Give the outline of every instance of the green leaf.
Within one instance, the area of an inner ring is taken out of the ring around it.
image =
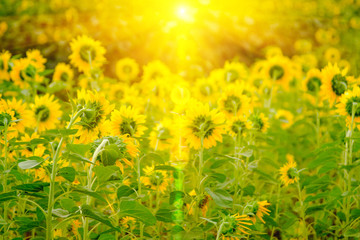
[[[345,231],[344,235],[345,237],[349,237],[360,238],[360,230],[358,229],[347,229],[349,230]]]
[[[87,205],[83,205],[81,208],[81,211],[82,215],[93,219],[106,225],[110,227],[119,231],[119,229],[114,227],[110,221],[107,219],[110,217],[105,216],[102,214],[94,210],[95,209]]]
[[[120,214],[123,216],[130,216],[135,218],[141,221],[146,224],[146,225],[151,226],[156,224],[156,219],[152,214],[149,209],[148,209],[139,203],[135,201],[123,200],[120,204]]]
[[[69,216],[70,216],[70,215],[69,211],[63,209],[57,208],[59,209],[53,209],[52,214],[56,216],[61,218],[65,218]]]
[[[99,182],[102,183],[107,181],[111,176],[117,172],[118,172],[118,167],[114,166],[95,166],[94,169],[94,171],[97,177]]]
[[[116,160],[117,160],[121,157],[120,156],[119,150],[116,144],[109,144],[111,145],[106,145],[102,151],[101,152],[100,157],[102,162],[104,166],[110,166],[115,164]]]
[[[67,180],[71,182],[73,182],[75,179],[76,174],[76,170],[72,167],[66,167],[59,169],[58,174],[60,176],[61,176]]]
[[[105,203],[106,203],[106,200],[98,193],[91,190],[86,189],[82,187],[78,187],[78,188],[73,189],[73,191],[82,193],[88,195],[97,199]]]
[[[174,191],[170,193],[169,204],[173,204],[176,201],[185,197],[185,193],[181,191]]]
[[[50,130],[46,130],[48,131],[44,132],[44,135],[55,136],[55,137],[59,136],[63,137],[76,134],[78,130],[79,129],[54,129]]]
[[[64,152],[62,156],[65,158],[73,161],[84,162],[91,164],[95,164],[88,159],[89,158],[84,157],[81,155],[76,153],[72,153],[72,152],[67,151],[65,152]]]
[[[16,217],[14,218],[15,222],[19,227],[17,230],[20,234],[23,234],[35,228],[40,226],[40,222],[38,221],[33,221],[32,218],[24,217]]]
[[[64,198],[66,199],[61,199],[60,202],[61,207],[65,209],[70,212],[72,212],[73,208],[77,206],[76,205],[74,201],[75,200]]]
[[[149,153],[148,153],[142,157],[142,161],[145,162],[149,162],[149,163],[153,162],[161,164],[164,164],[165,162],[162,157],[158,154],[153,152]]]
[[[37,138],[35,139],[31,139],[30,141],[30,145],[34,145],[45,144],[49,143],[49,141],[43,138]]]
[[[116,240],[115,236],[110,234],[101,234],[99,238],[97,239],[100,240]]]
[[[60,91],[66,88],[66,83],[61,81],[55,81],[53,82],[48,85],[47,92],[51,94],[52,94],[56,92]]]
[[[136,192],[131,188],[129,186],[123,185],[124,186],[119,187],[117,191],[117,196],[119,199],[123,197],[127,197]]]
[[[210,167],[210,169],[215,169],[221,167],[226,164],[229,163],[229,160],[220,159],[222,160],[218,160],[213,163]]]
[[[18,190],[21,190],[31,192],[36,192],[43,191],[43,188],[48,186],[51,184],[47,183],[41,182],[35,182],[37,183],[25,184],[19,185],[12,187]]]
[[[253,150],[251,149],[249,149],[243,152],[240,152],[239,155],[249,158],[253,155]]]
[[[158,221],[167,222],[169,223],[174,221],[172,219],[172,214],[170,209],[161,209],[161,208],[156,212],[155,216]]]
[[[178,170],[174,167],[167,165],[157,165],[159,166],[155,166],[155,170],[159,170],[170,171],[174,171]]]
[[[214,191],[213,191],[209,188],[205,188],[205,190],[212,198],[217,205],[221,207],[227,208],[231,208],[233,200],[230,194],[226,191],[222,189],[217,189]]]
[[[208,176],[218,182],[223,183],[224,183],[226,179],[226,175],[219,173],[213,172]]]
[[[80,154],[82,156],[83,156],[90,150],[91,146],[90,144],[67,144],[66,146],[67,150],[68,150],[75,153]]]
[[[315,212],[320,211],[321,211],[325,208],[326,204],[321,204],[323,205],[312,206],[307,208],[305,212],[307,216],[308,215],[309,215]]]
[[[40,158],[42,160],[38,161],[40,160],[26,160],[18,163],[19,168],[22,169],[30,169],[35,167],[38,166],[44,162],[44,159]]]
[[[8,192],[0,194],[0,203],[3,202],[15,199],[17,198],[16,195],[16,191],[10,191],[12,192]]]

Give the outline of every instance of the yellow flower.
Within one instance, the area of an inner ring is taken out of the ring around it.
[[[258,219],[259,218],[262,223],[266,223],[265,222],[263,219],[264,214],[269,215],[270,210],[266,208],[271,204],[267,202],[267,200],[263,201],[261,201],[256,203],[254,207],[254,212],[255,216],[253,217],[251,217],[251,219],[255,224],[256,220],[255,215]]]
[[[105,59],[104,55],[106,51],[105,48],[102,47],[100,42],[93,39],[84,35],[82,36],[78,36],[78,38],[72,40],[70,44],[71,49],[72,53],[69,57],[72,64],[76,67],[82,72],[88,72],[92,69],[101,67],[104,63],[106,59]]]
[[[9,68],[9,63],[11,56],[10,52],[6,51],[4,51],[0,53],[0,83],[4,80],[8,81],[10,79]]]
[[[143,80],[145,82],[149,82],[160,78],[161,79],[165,79],[171,75],[171,73],[167,66],[161,62],[159,61],[153,61],[149,63],[144,67]]]
[[[281,109],[279,110],[278,110],[275,116],[276,119],[280,120],[281,124],[281,127],[285,129],[289,127],[293,124],[294,120],[294,118],[293,114],[289,111]]]
[[[24,104],[22,100],[17,100],[14,98],[10,100],[7,100],[5,104],[7,108],[14,112],[14,120],[17,122],[14,122],[13,127],[18,131],[15,133],[20,133],[24,132],[25,128],[25,126],[28,126],[31,122],[31,113],[32,112],[27,109],[27,105],[25,102]]]
[[[45,69],[45,64],[47,60],[44,58],[38,49],[32,49],[34,50],[29,50],[26,52],[27,60],[28,58],[33,66],[41,71]]]
[[[218,103],[219,108],[229,117],[237,116],[241,116],[245,115],[246,116],[250,114],[251,107],[250,106],[250,98],[243,94],[244,90],[244,86],[243,85],[235,84],[230,84],[225,90],[219,100]]]
[[[79,220],[75,219],[77,220],[72,221],[72,231],[74,235],[75,233],[75,236],[78,232],[78,230],[82,224]]]
[[[269,121],[267,117],[262,113],[258,114],[252,114],[249,118],[252,124],[252,128],[259,131],[264,132],[266,132],[269,127]]]
[[[290,184],[292,184],[298,181],[299,179],[298,171],[296,167],[297,166],[292,155],[287,155],[286,158],[287,158],[287,162],[284,166],[280,168],[280,175],[281,173],[280,180],[285,184],[283,185],[287,186]]]
[[[15,82],[13,83],[23,89],[28,87],[29,86],[28,81],[34,81],[36,77],[36,69],[28,58],[20,58],[22,59],[17,59],[13,61],[13,67],[10,73],[11,79]]]
[[[250,229],[248,226],[252,225],[250,217],[246,215],[240,215],[239,213],[235,213],[237,214],[225,216],[223,220],[222,221],[222,227],[221,231],[222,235],[222,239],[226,240],[229,239],[229,240],[238,239],[237,237],[233,237],[234,234],[238,235],[242,233],[245,234],[249,234]]]
[[[310,52],[312,48],[312,44],[310,40],[302,39],[300,39],[295,42],[294,46],[297,52],[302,53],[306,53]]]
[[[237,62],[226,62],[223,71],[223,81],[227,83],[234,83],[247,79],[248,75],[248,71],[245,65],[241,63]]]
[[[59,122],[59,118],[61,117],[62,113],[60,109],[60,105],[57,100],[56,100],[54,95],[51,95],[47,94],[43,96],[40,96],[36,95],[34,104],[31,105],[33,126],[36,126],[37,131],[42,131],[55,128],[56,126]]]
[[[116,74],[118,78],[122,81],[129,82],[133,81],[138,76],[140,69],[139,71],[139,67],[135,60],[130,58],[124,58],[117,61],[116,66]]]
[[[341,55],[340,57],[340,51],[338,49],[331,47],[327,49],[324,54],[324,57],[326,61],[332,63],[332,64],[337,63],[340,59]]]
[[[278,56],[268,59],[263,69],[263,76],[268,79],[272,80],[276,83],[280,85],[286,90],[289,88],[289,83],[292,78],[292,73],[291,64],[288,58],[280,56]]]
[[[352,79],[348,77],[346,77],[347,70],[345,69],[341,71],[336,64],[334,66],[330,63],[321,71],[322,75],[322,79],[323,81],[320,89],[320,93],[321,95],[324,99],[328,99],[331,105],[335,103],[340,97],[343,93],[348,90],[352,81]]]
[[[145,176],[141,176],[141,181],[145,186],[149,186],[151,189],[160,191],[160,192],[164,193],[169,185],[170,181],[171,181],[169,177],[166,172],[167,171],[159,170],[155,170],[155,166],[148,166],[144,168],[144,170]]]
[[[225,131],[222,125],[224,124],[225,120],[224,115],[215,109],[210,110],[208,105],[196,101],[190,104],[186,112],[185,118],[183,124],[183,133],[186,139],[187,144],[191,147],[196,149],[200,149],[201,145],[201,138],[203,138],[203,147],[207,149],[208,148],[215,146],[217,141],[222,142],[222,135]]]
[[[354,122],[358,123],[359,121],[360,123],[360,87],[356,86],[351,90],[349,90],[344,93],[340,98],[340,99],[339,103],[335,106],[337,107],[337,112],[341,115],[345,116],[347,120],[348,125],[351,124],[352,116],[353,112],[354,114]]]
[[[216,99],[217,99],[218,89],[215,83],[214,79],[209,77],[210,78],[205,78],[197,79],[195,83],[195,87],[193,89],[192,87],[194,95],[196,96],[198,100],[210,103],[215,103]]]
[[[150,141],[150,146],[155,149],[158,150],[165,150],[170,148],[173,138],[171,131],[172,129],[171,127],[173,123],[170,119],[166,119],[157,124],[156,126],[151,132],[149,137]]]
[[[79,143],[86,143],[91,142],[108,132],[108,127],[105,121],[106,118],[110,113],[113,110],[114,106],[109,104],[109,101],[105,98],[104,94],[101,94],[95,91],[86,90],[82,89],[77,92],[77,98],[76,102],[78,107],[82,107],[86,109],[76,121],[73,128],[78,129],[76,136],[80,138],[76,141]]]
[[[133,229],[135,228],[135,224],[136,222],[135,218],[126,216],[127,217],[123,217],[121,220],[121,225],[125,227],[125,228],[129,228]]]
[[[143,115],[138,114],[137,110],[131,107],[121,106],[122,107],[118,110],[114,110],[111,115],[111,130],[114,135],[120,135],[129,134],[129,136],[134,137],[138,137],[142,136],[144,132],[147,128],[144,126],[145,120],[145,116]]]
[[[74,74],[72,69],[71,69],[70,65],[63,63],[58,63],[55,68],[55,70],[53,76],[53,81],[61,81],[67,84],[68,89],[69,88],[72,86]]]
[[[308,71],[306,77],[302,82],[302,84],[304,91],[311,94],[316,95],[319,93],[322,83],[322,76],[323,76],[319,70],[315,68]]]
[[[33,156],[35,147],[30,145],[28,146],[26,146],[23,150],[22,148],[21,154],[26,157],[28,157]],[[29,142],[33,139],[36,139],[41,137],[36,133],[35,132],[30,135],[26,134],[22,137],[21,136],[21,141],[24,142]]]
[[[236,136],[243,135],[247,130],[251,129],[252,125],[251,123],[246,117],[242,116],[235,116],[237,117],[232,117],[230,120],[227,124],[227,129],[230,135],[234,137]]]
[[[282,51],[280,47],[272,46],[270,46],[265,49],[265,56],[268,60],[269,59],[280,56],[280,57],[284,55],[283,54]]]

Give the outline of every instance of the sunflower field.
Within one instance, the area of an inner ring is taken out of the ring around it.
[[[101,1],[61,0],[0,0],[0,240],[38,240],[199,239],[215,240],[256,239],[276,240],[339,239],[360,240],[360,0],[249,0],[105,0]]]

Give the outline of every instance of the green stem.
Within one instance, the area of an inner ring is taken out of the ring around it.
[[[141,197],[142,188],[141,187],[141,159],[138,155],[137,158],[137,177],[138,187],[138,191],[139,203],[142,204]],[[143,237],[144,225],[141,221],[140,223],[140,239],[144,238]]]
[[[304,229],[303,230],[304,239],[306,240],[308,239],[308,235],[307,230],[305,218],[304,204],[303,200],[302,193],[299,180],[297,182],[298,193],[299,195],[299,199],[301,211],[301,217],[303,224]]]
[[[64,137],[61,137],[55,153],[53,157],[53,161],[51,173],[50,178],[50,186],[49,193],[48,206],[46,220],[46,238],[47,240],[51,240],[53,239],[52,228],[52,213],[54,202],[55,182],[56,175],[57,171],[57,160],[58,160],[61,149],[64,139]],[[80,109],[74,116],[70,121],[66,129],[70,129],[71,127],[75,121],[80,115],[84,110],[85,109]]]
[[[4,161],[3,166],[4,164],[3,177],[3,192],[6,193],[7,191],[7,170],[8,152],[8,139],[7,141],[8,125],[6,117],[5,119],[5,124],[4,122],[5,127],[4,134]],[[7,222],[8,220],[8,202],[4,202],[4,221]],[[7,235],[6,231],[5,233],[4,240]]]
[[[224,222],[222,222],[217,232],[216,240],[219,240],[221,235],[222,227],[223,229]]]

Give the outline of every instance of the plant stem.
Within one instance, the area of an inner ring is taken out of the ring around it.
[[[298,193],[299,195],[299,199],[301,210],[301,216],[303,224],[304,230],[303,228],[304,239],[307,240],[308,238],[307,229],[306,225],[305,216],[303,200],[302,193],[299,180],[297,182]]]
[[[223,221],[220,225],[220,226],[217,232],[216,240],[219,240],[221,235],[222,228],[223,228],[224,223]]]

